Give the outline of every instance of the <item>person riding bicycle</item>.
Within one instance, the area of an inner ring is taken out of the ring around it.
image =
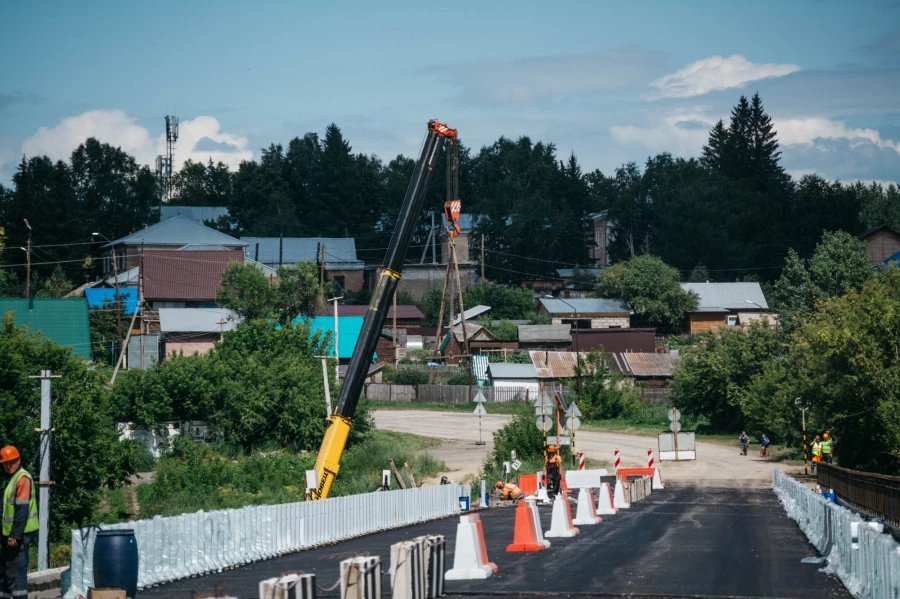
[[[761,442],[760,457],[769,457],[769,448],[770,442],[768,437],[764,433],[761,437]]]
[[[747,455],[747,449],[750,440],[745,431],[743,431],[739,437],[740,446],[740,450],[741,455]]]

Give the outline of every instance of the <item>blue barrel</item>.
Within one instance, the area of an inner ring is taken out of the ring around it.
[[[125,589],[128,599],[135,599],[137,591],[138,569],[139,562],[136,538],[132,529],[98,530],[95,543],[93,559],[94,575],[94,588],[104,588]]]

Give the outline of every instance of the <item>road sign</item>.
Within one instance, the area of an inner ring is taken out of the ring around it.
[[[535,406],[535,415],[553,415],[554,411],[553,407],[549,405],[543,406]]]
[[[681,427],[680,422],[676,421],[674,421],[670,423],[670,430],[675,433],[677,433],[681,431]]]
[[[561,392],[557,390],[555,397],[556,402],[560,407],[563,411],[567,411],[568,407],[566,404]]]
[[[568,417],[565,422],[567,429],[574,432],[580,428],[581,422],[579,418],[575,417]]]
[[[542,431],[549,430],[552,426],[553,423],[551,418],[547,416],[543,415],[539,415],[536,419],[536,425],[538,429]]]
[[[669,420],[671,421],[675,421],[680,420],[681,415],[680,411],[675,408],[672,409],[667,411],[667,415]]]
[[[558,437],[554,436],[548,436],[547,441],[548,445],[571,445],[571,437],[562,436]]]
[[[514,470],[518,470],[521,466],[521,462],[517,459],[514,459],[511,464],[511,466]]]
[[[574,403],[570,404],[570,408],[567,412],[567,415],[573,416],[577,418],[582,416],[582,414],[575,403],[573,402]]]
[[[479,389],[473,400],[474,401],[479,403],[483,403],[487,400],[486,399],[481,390],[482,389]]]
[[[481,416],[487,414],[487,413],[482,403],[478,403],[474,411],[473,410],[473,414]]]

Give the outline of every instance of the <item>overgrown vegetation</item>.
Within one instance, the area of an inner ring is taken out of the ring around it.
[[[635,411],[639,394],[633,385],[621,375],[614,373],[610,368],[605,353],[601,351],[590,351],[585,359],[579,355],[575,368],[576,380],[569,383],[572,388],[576,388],[580,381],[581,389],[580,400],[578,405],[584,417],[589,420],[613,419]]]

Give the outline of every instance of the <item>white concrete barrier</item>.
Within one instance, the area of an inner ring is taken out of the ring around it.
[[[460,513],[459,497],[471,495],[469,487],[455,484],[354,495],[323,500],[276,505],[259,505],[236,509],[200,512],[167,518],[156,517],[148,520],[101,525],[101,529],[134,529],[139,554],[138,587],[142,588],[191,576],[209,573],[300,550]],[[70,599],[87,594],[87,588],[93,585],[93,552],[97,526],[72,530],[71,586],[65,597]]]
[[[602,482],[601,477],[609,476],[607,469],[593,469],[591,470],[571,470],[565,472],[566,483],[570,489],[591,488],[599,488]]]

